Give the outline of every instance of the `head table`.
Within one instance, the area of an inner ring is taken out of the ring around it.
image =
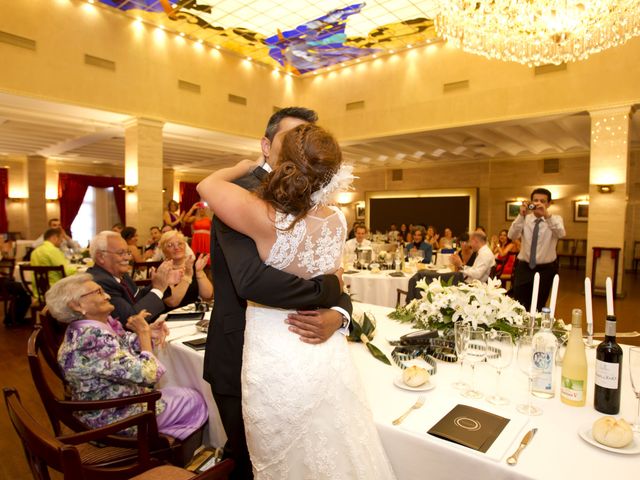
[[[528,418],[516,412],[515,405],[526,401],[526,376],[518,370],[515,361],[502,374],[502,392],[510,401],[510,405],[495,408],[485,400],[471,400],[463,397],[451,384],[460,376],[460,364],[437,363],[438,372],[432,379],[436,388],[425,392],[426,401],[422,408],[414,411],[400,426],[392,426],[392,420],[404,413],[421,394],[397,388],[393,382],[401,373],[400,367],[386,365],[373,358],[362,344],[354,343],[350,345],[353,361],[361,377],[381,439],[399,480],[438,479],[529,479],[592,478],[638,479],[640,472],[640,455],[625,455],[608,452],[588,444],[578,436],[579,428],[596,420],[601,415],[593,409],[593,385],[595,350],[588,350],[589,386],[587,405],[581,409],[561,404],[557,387],[555,399],[534,399],[534,404],[544,409],[541,416]],[[209,443],[223,446],[225,436],[209,386],[202,378],[203,351],[195,351],[181,342],[204,336],[196,331],[192,322],[168,322],[171,332],[168,345],[157,354],[168,368],[161,385],[189,386],[202,392],[209,406]],[[432,436],[425,432],[457,404],[466,404],[512,419],[486,455]],[[373,343],[389,356],[392,348],[387,341],[411,331],[410,327],[386,318],[391,309],[372,305],[354,303],[354,315],[369,311],[376,317],[378,326]],[[625,351],[621,410],[620,414],[630,422],[634,419],[636,403],[630,384],[628,368],[628,346]],[[483,362],[476,367],[477,385],[488,396],[495,392],[495,371]],[[521,455],[517,466],[508,466],[504,460],[517,448],[523,435],[534,426],[538,428],[537,434]],[[470,381],[469,372],[465,371],[466,380]],[[637,434],[634,441],[640,444],[640,438]]]

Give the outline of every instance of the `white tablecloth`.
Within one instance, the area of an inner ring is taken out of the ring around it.
[[[403,277],[391,277],[385,270],[378,273],[372,273],[368,271],[363,271],[356,274],[343,275],[344,284],[349,286],[349,292],[353,295],[352,300],[370,304],[389,307],[395,307],[397,300],[397,289],[407,291],[409,280],[412,274],[407,274]]]
[[[590,445],[580,439],[577,432],[581,425],[590,424],[601,415],[592,408],[593,391],[594,351],[589,351],[589,388],[587,406],[582,408],[570,407],[561,403],[557,393],[554,399],[533,401],[544,410],[543,415],[529,419],[516,412],[515,405],[526,400],[526,377],[513,365],[503,373],[503,392],[512,402],[507,406],[495,408],[484,400],[470,401],[451,386],[460,373],[459,365],[438,362],[438,371],[433,380],[437,387],[427,392],[424,407],[412,413],[401,426],[395,427],[390,423],[414,403],[419,394],[403,390],[393,385],[393,379],[402,373],[397,366],[388,366],[374,359],[362,344],[351,344],[352,359],[361,376],[382,441],[399,480],[446,479],[545,479],[594,478],[637,479],[640,466],[640,456],[610,453]],[[512,419],[513,428],[496,439],[497,451],[483,454],[428,435],[426,431],[458,403],[468,404]],[[168,379],[179,384],[200,389],[209,401],[210,431],[215,444],[222,444],[217,410],[210,397],[209,386],[201,380],[203,352],[197,352],[179,343],[184,337],[170,344],[160,357],[173,371]],[[407,326],[387,319],[388,308],[356,304],[355,311],[372,311],[379,322],[374,343],[388,355],[392,349],[385,339],[395,338],[410,330]],[[625,367],[623,371],[623,394],[621,415],[631,421],[635,413],[636,401],[631,389],[627,365],[628,349],[625,348]],[[522,455],[516,467],[507,466],[505,459],[517,446],[524,433],[534,426],[538,428],[537,434]],[[477,378],[480,390],[491,394],[495,387],[495,373],[489,366],[482,364],[477,367]],[[183,335],[189,331],[188,327],[175,330],[171,324],[172,336]]]
[[[436,253],[436,257],[435,264],[438,266],[446,267],[450,265],[450,259],[452,255],[453,254],[447,253],[438,253],[440,252]]]

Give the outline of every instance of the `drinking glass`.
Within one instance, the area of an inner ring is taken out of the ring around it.
[[[528,378],[528,400],[527,404],[520,404],[516,406],[518,412],[531,416],[542,415],[542,409],[533,405],[531,401],[533,395],[532,391],[534,375],[533,346],[532,337],[528,335],[524,335],[518,339],[517,346],[517,362],[520,369]]]
[[[640,433],[640,347],[631,347],[629,353],[629,369],[632,387],[638,401],[637,413],[635,421],[632,427],[634,432]]]
[[[463,380],[463,364],[465,347],[468,336],[469,325],[465,324],[461,321],[456,321],[454,324],[454,331],[455,349],[460,366],[459,379],[453,383],[453,387],[457,389],[464,390],[468,389],[469,385]]]
[[[512,338],[510,334],[506,332],[494,332],[487,338],[487,360],[490,365],[496,369],[497,376],[496,389],[496,393],[486,399],[491,403],[495,405],[505,405],[509,403],[508,399],[501,395],[500,382],[502,370],[512,364],[514,347]]]
[[[487,345],[486,334],[485,329],[469,327],[468,336],[465,346],[465,358],[471,367],[472,373],[472,377],[471,388],[467,390],[462,395],[467,398],[477,399],[482,398],[483,394],[476,388],[475,368],[476,364],[482,361],[486,358],[487,350]]]
[[[390,271],[392,269],[392,265],[394,261],[394,259],[391,253],[389,252],[388,251],[384,261],[386,268],[386,270]]]

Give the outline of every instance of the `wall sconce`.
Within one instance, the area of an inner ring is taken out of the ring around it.
[[[606,194],[613,193],[614,191],[614,185],[597,185],[597,189],[599,193]]]
[[[137,185],[118,185],[119,188],[129,193],[131,193],[136,192],[137,188]]]

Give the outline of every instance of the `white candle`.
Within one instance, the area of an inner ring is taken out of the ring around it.
[[[590,278],[586,277],[584,282],[585,288],[585,305],[586,319],[587,325],[593,325],[592,297],[591,290],[592,292]]]
[[[612,281],[610,277],[606,277],[606,295],[607,311],[607,315],[614,315],[613,291],[612,286]]]
[[[555,319],[555,313],[557,298],[559,283],[559,276],[557,273],[554,277],[552,287],[550,303],[550,317],[552,320]]]
[[[530,310],[530,314],[534,317],[537,310],[537,305],[540,277],[540,275],[537,271],[534,276],[534,281],[533,286],[531,303]]]

